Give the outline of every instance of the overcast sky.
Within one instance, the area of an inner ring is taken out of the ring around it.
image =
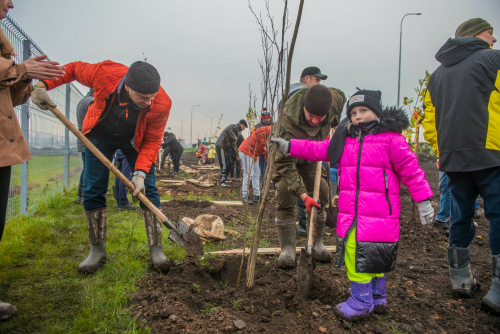
[[[190,137],[190,113],[192,106],[197,105],[193,113],[193,141],[210,133],[210,119],[204,115],[214,116],[224,113],[223,126],[238,122],[248,110],[248,87],[250,83],[260,102],[261,74],[257,59],[262,58],[260,32],[246,0],[103,0],[67,1],[13,0],[15,8],[8,13],[51,58],[63,64],[74,61],[99,62],[108,59],[128,65],[144,57],[160,71],[163,87],[173,101],[168,125],[177,136],[181,137],[181,123],[177,119],[184,120],[183,138],[188,142]],[[481,17],[497,28],[496,38],[500,37],[500,0],[398,0],[372,1],[306,0],[293,60],[291,83],[298,82],[301,71],[308,66],[317,66],[329,77],[323,84],[341,89],[348,96],[356,92],[356,87],[381,90],[384,105],[396,105],[397,95],[400,23],[405,13],[422,12],[422,16],[406,16],[403,26],[401,96],[412,96],[414,88],[427,69],[431,73],[440,65],[433,56],[462,22],[474,17]],[[281,24],[283,1],[271,0],[275,23]],[[289,0],[291,31],[293,31],[299,0]],[[264,0],[250,0],[256,13],[264,9]]]

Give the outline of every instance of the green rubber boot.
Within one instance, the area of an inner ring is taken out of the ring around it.
[[[296,233],[295,220],[293,217],[292,219],[282,220],[276,220],[276,224],[279,236],[281,251],[280,255],[277,262],[277,266],[280,268],[291,268],[295,267],[296,247]]]

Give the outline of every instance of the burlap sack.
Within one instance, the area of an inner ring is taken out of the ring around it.
[[[198,235],[204,239],[209,241],[218,240],[222,240],[226,239],[223,233],[229,233],[233,235],[237,235],[238,233],[234,231],[227,230],[224,228],[224,224],[221,218],[217,216],[213,215],[206,214],[198,216],[195,220],[187,217],[182,218],[183,221],[195,231]]]

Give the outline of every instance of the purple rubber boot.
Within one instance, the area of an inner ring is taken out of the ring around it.
[[[371,282],[372,284],[372,292],[374,308],[374,312],[378,314],[385,314],[387,307],[385,283],[385,276],[381,277],[374,277]]]
[[[374,308],[374,301],[372,295],[372,282],[364,283],[359,283],[351,281],[351,295],[346,302],[337,305],[334,310],[337,315],[344,319],[348,321],[353,321],[370,316],[370,315]]]

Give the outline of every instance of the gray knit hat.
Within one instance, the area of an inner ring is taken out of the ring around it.
[[[461,24],[456,30],[455,37],[473,37],[489,29],[493,29],[493,27],[485,20],[481,18],[473,18]]]
[[[125,77],[125,83],[129,88],[138,93],[143,94],[153,94],[158,92],[160,87],[160,76],[157,70],[151,64],[141,61],[137,61],[130,66]]]
[[[332,93],[326,86],[322,85],[316,85],[309,88],[306,93],[303,99],[303,104],[307,111],[311,114],[318,116],[326,116],[332,106],[333,101],[333,97]]]

